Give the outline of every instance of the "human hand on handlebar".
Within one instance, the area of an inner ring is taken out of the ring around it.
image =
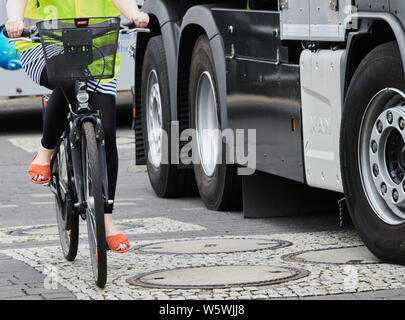
[[[21,20],[8,20],[5,25],[8,35],[9,38],[16,38],[21,37],[22,34],[24,29],[24,22]]]
[[[136,28],[145,28],[148,26],[149,22],[149,15],[146,13],[136,10],[129,20],[132,20],[134,23]]]

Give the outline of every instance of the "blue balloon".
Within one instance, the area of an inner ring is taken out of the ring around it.
[[[3,32],[3,28],[1,28],[0,31],[0,67],[7,70],[17,70],[21,69],[21,62],[19,61],[20,57],[19,52],[18,53],[16,49],[14,43],[8,43],[8,38],[4,36]]]

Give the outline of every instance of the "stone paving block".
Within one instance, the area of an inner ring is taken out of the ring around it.
[[[31,295],[27,296],[19,297],[12,299],[14,298],[10,299],[6,299],[9,300],[44,300],[44,298],[40,295]]]
[[[305,297],[301,297],[300,300],[353,300],[357,298],[352,294],[340,294],[338,295],[317,296]]]
[[[25,270],[20,272],[16,272],[12,273],[14,278],[20,282],[43,282],[45,278],[45,276],[34,269],[30,270],[31,268],[27,269],[29,270]]]
[[[44,281],[42,280],[38,281],[34,280],[32,281],[28,281],[22,282],[21,280],[21,284],[22,283],[28,287],[28,288],[35,289],[40,288],[44,288]]]
[[[16,272],[22,272],[27,270],[27,268],[31,268],[30,267],[23,263],[19,262],[15,260],[0,260],[0,275],[3,274],[8,274]]]
[[[405,289],[395,289],[393,290],[383,290],[374,292],[356,293],[354,295],[356,298],[365,300],[379,298],[392,298],[405,295]]]
[[[1,278],[0,281],[0,290],[1,292],[1,287],[6,287],[12,285],[13,285],[10,281],[10,279],[8,278]]]
[[[26,288],[16,285],[18,286],[10,286],[0,287],[0,299],[3,299],[17,297],[21,297],[26,296],[26,294],[24,290]]]
[[[405,300],[405,295],[400,295],[402,296],[385,297],[384,296],[384,300]]]
[[[53,293],[44,293],[40,295],[43,297],[43,298],[52,300],[57,299],[69,299],[76,300],[76,298],[74,295],[67,291],[63,292]]]
[[[47,289],[43,287],[33,288],[28,288],[28,286],[25,290],[29,296],[30,295],[40,294],[63,293],[68,292],[66,289],[60,286],[59,285],[57,289]]]
[[[10,277],[10,282],[11,282],[16,285],[23,285],[28,287],[26,288],[35,288],[44,287],[44,279],[35,279],[37,278],[29,279],[25,278],[23,279],[19,279],[15,277],[11,278]]]

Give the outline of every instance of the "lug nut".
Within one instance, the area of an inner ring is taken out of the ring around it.
[[[383,129],[383,125],[381,121],[379,120],[378,119],[377,126],[377,131],[380,133],[382,133]]]
[[[394,189],[392,195],[392,199],[393,197],[394,202],[397,202],[399,197],[398,192],[396,189]]]
[[[385,195],[387,191],[387,187],[385,183],[382,183],[381,186],[381,191],[383,195]]]
[[[405,127],[405,122],[403,118],[401,117],[398,122],[400,128],[402,131]]]
[[[372,141],[371,147],[373,152],[376,153],[377,151],[378,146],[377,145],[376,141]]]
[[[387,115],[387,121],[390,123],[388,124],[392,124],[393,120],[393,116],[392,112],[388,112]]]
[[[374,164],[373,167],[373,173],[376,178],[379,174],[379,168],[377,164]]]

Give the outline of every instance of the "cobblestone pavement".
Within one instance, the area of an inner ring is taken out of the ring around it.
[[[93,282],[86,238],[85,225],[81,226],[79,254],[73,263],[63,260],[55,226],[54,200],[47,189],[28,182],[26,169],[33,156],[39,140],[39,134],[4,134],[0,136],[0,171],[3,177],[0,181],[0,299],[405,299],[405,267],[381,263],[365,249],[355,231],[351,228],[339,229],[337,212],[326,212],[321,215],[264,219],[244,219],[241,212],[211,212],[205,209],[199,198],[175,199],[158,199],[151,190],[144,167],[135,167],[134,162],[133,132],[121,129],[118,133],[119,142],[120,166],[115,216],[118,227],[131,239],[132,251],[121,255],[108,252],[108,281],[105,290],[98,289]],[[238,266],[239,273],[230,275],[214,288],[204,288],[204,283],[216,280],[203,277],[219,266]],[[261,283],[259,274],[252,272],[248,275],[243,273],[246,267],[269,267],[269,281]],[[187,287],[187,272],[202,283]],[[186,277],[179,280],[179,272]]]

